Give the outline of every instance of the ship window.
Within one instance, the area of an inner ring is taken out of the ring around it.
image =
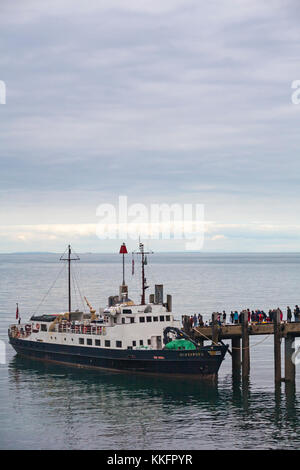
[[[122,346],[122,341],[116,341],[116,347],[121,348]]]
[[[122,313],[123,312],[125,314],[131,314],[132,312],[132,310],[130,309],[123,309]]]
[[[164,316],[160,316],[160,321],[164,321],[165,320]]]
[[[92,345],[92,340],[93,339],[89,338],[87,340],[87,345]]]
[[[117,323],[117,319],[118,318],[114,317],[114,323]]]
[[[143,344],[143,340],[140,340],[139,343],[142,347]]]
[[[125,318],[122,318],[122,324],[125,324]]]
[[[132,345],[135,346],[136,346],[136,341],[132,341]]]
[[[158,317],[153,317],[153,321],[156,322],[158,321]]]
[[[151,339],[148,339],[147,342],[148,345],[151,345]]]
[[[170,315],[167,315],[166,317],[166,321],[170,321]]]
[[[84,338],[79,338],[79,344],[84,344]]]
[[[105,340],[105,347],[110,347],[110,340]]]
[[[41,331],[47,331],[47,325],[43,324],[41,324]]]
[[[145,322],[145,317],[140,317],[139,320],[141,323],[144,322]]]
[[[134,323],[135,321],[134,317],[131,317],[130,319],[130,323]]]
[[[147,322],[151,322],[152,321],[152,317],[151,316],[147,316],[147,318],[146,316]]]
[[[98,339],[96,339],[95,342],[95,346],[100,346],[101,344],[100,340]]]

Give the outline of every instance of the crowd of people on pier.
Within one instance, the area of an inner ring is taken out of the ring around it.
[[[242,323],[242,316],[245,311],[248,313],[248,323],[273,323],[276,312],[279,311],[280,313],[280,321],[295,322],[300,322],[300,309],[298,305],[296,305],[292,313],[291,309],[288,305],[285,320],[282,310],[278,308],[272,310],[270,309],[267,314],[264,310],[254,310],[250,311],[250,309],[243,310],[242,312],[232,311],[228,314],[224,311],[221,313],[217,313],[217,323],[221,326],[229,323],[234,324],[238,324]],[[204,322],[203,317],[200,313],[189,316],[185,315],[183,319],[185,324],[191,328],[199,326],[210,326],[213,320]]]

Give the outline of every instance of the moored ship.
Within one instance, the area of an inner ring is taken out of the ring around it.
[[[172,310],[172,297],[168,295],[165,303],[162,284],[155,286],[155,293],[150,295],[147,304],[145,293],[148,287],[145,276],[145,267],[147,260],[144,245],[140,242],[137,254],[141,256],[142,278],[141,303],[135,304],[128,296],[128,288],[125,282],[124,269],[124,255],[127,251],[124,243],[119,251],[123,256],[123,282],[119,289],[119,295],[109,297],[107,307],[99,309],[98,314],[86,298],[90,312],[71,311],[71,269],[72,253],[69,245],[66,261],[68,261],[69,285],[68,293],[69,305],[68,312],[61,314],[51,314],[33,315],[28,322],[12,324],[8,332],[10,343],[18,354],[34,359],[49,361],[75,366],[126,372],[158,374],[212,379],[216,378],[220,366],[228,349],[226,345],[216,344],[205,346],[198,344],[181,329],[181,322],[174,318]]]

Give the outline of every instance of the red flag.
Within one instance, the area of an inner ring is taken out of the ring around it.
[[[20,318],[19,317],[19,314],[18,303],[15,305],[17,305],[16,312],[16,319]]]

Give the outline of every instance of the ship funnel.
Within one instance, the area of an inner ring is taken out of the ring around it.
[[[172,312],[172,295],[169,295],[168,293],[167,298],[167,305],[166,303],[167,310],[168,312]]]
[[[163,284],[156,284],[155,287],[155,304],[163,304]]]

